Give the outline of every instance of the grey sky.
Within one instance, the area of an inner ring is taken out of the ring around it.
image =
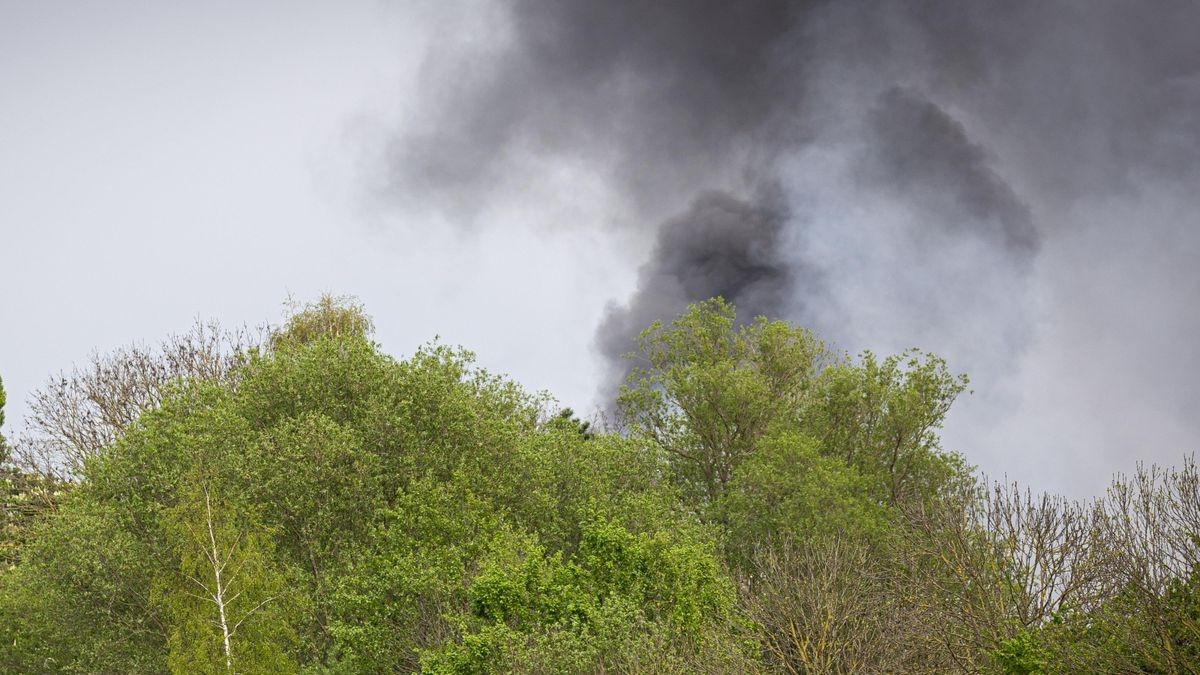
[[[434,336],[478,350],[482,363],[583,406],[593,394],[590,338],[609,294],[627,292],[631,273],[606,239],[585,231],[554,236],[520,226],[525,206],[515,202],[495,211],[500,227],[470,238],[430,217],[418,221],[363,205],[361,158],[377,127],[395,125],[410,95],[406,87],[438,19],[437,3],[390,8],[378,3],[108,3],[0,3],[0,259],[6,286],[0,300],[0,371],[10,396],[6,433],[16,435],[27,395],[54,373],[101,351],[134,341],[154,342],[200,317],[216,317],[228,324],[279,319],[288,292],[303,300],[326,290],[358,295],[376,318],[379,338],[390,352],[405,355]]]
[[[309,3],[0,2],[0,326],[0,373],[9,392],[8,434],[16,430],[30,389],[90,353],[183,330],[199,315],[231,324],[277,319],[285,295],[308,299],[325,290],[358,295],[374,316],[386,350],[404,355],[435,335],[477,351],[483,363],[579,408],[590,407],[607,371],[593,340],[609,306],[664,307],[684,300],[661,295],[696,273],[686,260],[739,231],[728,217],[705,222],[711,245],[676,247],[696,198],[754,201],[768,184],[786,199],[787,226],[767,239],[780,250],[762,259],[790,260],[791,301],[768,303],[852,350],[928,347],[972,375],[975,393],[953,411],[946,442],[986,470],[1075,494],[1093,493],[1139,460],[1175,463],[1199,444],[1200,225],[1193,186],[1200,172],[1200,53],[1191,34],[1200,13],[1189,3],[1017,2],[981,6],[958,3],[760,2],[744,13],[739,3],[613,0],[487,0]]]

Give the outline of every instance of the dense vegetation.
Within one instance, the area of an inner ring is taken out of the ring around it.
[[[3,539],[0,543],[0,671],[13,673],[732,672],[1195,672],[1200,666],[1200,482],[1190,462],[1178,471],[1142,470],[1093,503],[1078,504],[979,481],[961,457],[939,448],[937,429],[966,382],[931,354],[847,358],[797,327],[761,318],[739,325],[731,306],[713,299],[643,333],[614,416],[600,429],[474,364],[470,353],[435,343],[400,361],[378,351],[367,316],[354,303],[324,298],[257,339],[201,327],[156,349],[126,349],[54,380],[31,400],[30,431],[4,449]]]

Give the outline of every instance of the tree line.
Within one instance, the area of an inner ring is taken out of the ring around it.
[[[134,346],[57,376],[31,397],[26,431],[10,443],[1,438],[0,671],[16,673],[767,672],[1174,673],[1200,671],[1200,476],[1191,460],[1174,469],[1140,467],[1093,501],[1078,502],[981,479],[960,455],[941,448],[937,432],[967,383],[936,356],[916,351],[887,356],[840,354],[800,327],[760,317],[744,322],[718,297],[642,332],[613,416],[590,421],[475,365],[471,352],[433,342],[404,360],[380,352],[364,309],[352,300],[326,297],[295,310],[284,325],[253,333],[203,324],[154,348]]]

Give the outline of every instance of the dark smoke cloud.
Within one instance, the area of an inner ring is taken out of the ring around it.
[[[760,0],[750,3],[721,0],[509,0],[510,39],[498,58],[461,61],[445,54],[427,74],[425,92],[432,102],[426,124],[409,128],[390,144],[387,189],[393,196],[453,209],[465,218],[486,204],[506,175],[529,154],[570,159],[584,155],[604,172],[640,215],[661,215],[665,204],[683,204],[702,186],[732,168],[730,159],[752,153],[770,154],[776,135],[766,133],[798,98],[799,65],[775,60],[773,48],[804,12],[805,3],[788,0]],[[733,161],[734,172],[744,168]]]
[[[1149,4],[1109,0],[966,2],[951,0],[805,2],[784,0],[495,0],[503,16],[486,48],[432,54],[417,115],[387,144],[387,193],[397,200],[452,210],[466,222],[498,200],[529,194],[548,165],[585,166],[612,190],[599,222],[638,222],[654,241],[632,297],[607,313],[596,340],[614,375],[625,367],[615,359],[652,320],[669,318],[687,303],[722,293],[748,315],[762,312],[801,321],[848,349],[927,347],[973,375],[983,394],[963,404],[947,435],[976,462],[1013,471],[1013,453],[1028,460],[1027,478],[1057,460],[1065,477],[1094,461],[1089,490],[1137,457],[1171,461],[1197,446],[1200,397],[1200,318],[1193,306],[1200,280],[1200,218],[1194,186],[1200,175],[1200,57],[1195,38],[1200,2],[1171,0]]]
[[[951,103],[957,111],[971,116],[996,150],[1018,165],[1030,192],[1073,198],[1115,190],[1131,191],[1146,175],[1171,182],[1197,173],[1196,159],[1200,154],[1200,116],[1193,114],[1200,102],[1200,50],[1195,47],[1194,27],[1200,19],[1200,5],[1190,0],[1166,0],[1149,6],[1122,0],[1046,2],[1026,0],[998,3],[961,3],[944,0],[926,0],[884,14],[889,25],[882,38],[890,46],[888,74],[895,82],[926,85],[937,100]],[[859,37],[871,3],[848,3],[838,8],[839,33]]]
[[[603,388],[610,401],[625,373],[622,355],[635,349],[634,338],[654,321],[672,318],[696,300],[719,296],[733,303],[743,319],[760,315],[779,316],[791,295],[797,270],[781,253],[781,239],[789,215],[778,188],[761,188],[753,201],[745,201],[722,192],[709,191],[699,195],[686,212],[665,222],[660,228],[649,260],[638,272],[638,287],[629,302],[622,306],[610,306],[597,333],[597,346],[612,366]]]
[[[867,151],[860,161],[860,176],[869,186],[889,191],[894,197],[906,199],[925,216],[930,225],[950,229],[944,234],[956,234],[958,230],[971,229],[973,234],[987,238],[1017,257],[1027,259],[1038,249],[1039,235],[1034,226],[1029,208],[1021,202],[1013,190],[990,166],[985,149],[970,140],[964,127],[936,104],[909,89],[893,88],[883,93],[867,117]]]

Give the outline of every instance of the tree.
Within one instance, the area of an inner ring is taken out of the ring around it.
[[[253,335],[246,331],[224,331],[214,322],[204,323],[197,321],[189,332],[168,337],[156,349],[140,345],[132,345],[105,355],[93,353],[87,365],[57,375],[31,396],[26,430],[16,448],[17,458],[25,468],[65,481],[78,481],[82,476],[84,463],[110,446],[145,412],[159,406],[172,383],[185,379],[226,382],[232,379],[254,343]]]
[[[857,362],[841,359],[822,372],[801,422],[804,430],[819,441],[824,453],[839,458],[875,480],[875,497],[894,505],[935,499],[941,493],[953,493],[969,475],[969,470],[961,458],[940,449],[938,432],[955,399],[967,386],[967,377],[951,375],[945,361],[933,355],[911,350],[902,354],[880,359],[866,351]]]
[[[794,431],[771,434],[760,442],[756,452],[739,466],[727,491],[714,505],[718,518],[727,528],[725,558],[736,569],[750,574],[758,564],[760,556],[782,549],[796,549],[813,538],[836,537],[859,544],[873,540],[890,527],[888,510],[872,497],[871,482],[854,467],[848,466],[838,458],[822,455],[815,439]]]
[[[142,539],[122,527],[119,504],[94,502],[76,492],[50,517],[37,521],[28,542],[22,547],[19,565],[0,575],[0,633],[6,648],[0,650],[0,671],[20,673],[160,673],[166,671],[166,620],[160,607],[151,602],[150,591],[159,568],[155,550]]]
[[[317,340],[349,337],[368,338],[375,328],[372,319],[366,314],[362,305],[354,297],[323,294],[317,301],[305,304],[298,303],[290,299],[285,304],[289,316],[283,327],[271,331],[267,343],[273,350],[288,345],[294,346],[308,344]]]
[[[3,434],[4,414],[4,406],[6,402],[6,395],[4,390],[2,377],[0,379],[0,465],[5,464],[9,458],[7,443]]]
[[[432,673],[512,672],[592,672],[625,671],[629,654],[646,648],[640,641],[647,635],[668,636],[678,645],[696,644],[732,618],[734,592],[708,545],[682,532],[633,533],[616,523],[597,520],[585,525],[581,546],[574,555],[548,551],[529,538],[500,533],[468,588],[469,610],[456,617],[463,637],[423,653],[422,666]],[[725,656],[739,651],[726,634]]]
[[[0,573],[16,564],[20,556],[20,550],[27,538],[36,519],[45,512],[53,508],[58,500],[59,486],[54,480],[23,470],[11,462],[10,449],[4,436],[0,432]],[[0,379],[0,427],[3,427],[6,396]]]
[[[775,671],[793,673],[926,672],[944,672],[947,664],[936,660],[914,640],[919,630],[906,606],[899,602],[898,576],[881,557],[879,549],[859,540],[836,533],[786,542],[762,553],[756,573],[746,581],[750,588],[742,597],[742,606],[758,628],[757,634],[767,666]]]
[[[776,423],[797,416],[812,389],[817,373],[829,357],[823,345],[807,331],[761,317],[745,325],[737,327],[735,308],[718,297],[692,306],[669,325],[656,323],[638,337],[640,363],[632,371],[619,396],[619,407],[634,429],[665,452],[684,486],[708,502],[718,499],[734,476],[736,469]]]
[[[230,501],[215,495],[207,479],[187,488],[181,501],[167,517],[167,531],[174,541],[180,562],[178,577],[159,581],[158,598],[167,608],[173,626],[168,641],[170,652],[168,662],[174,673],[219,672],[271,673],[296,670],[288,654],[296,637],[284,613],[291,600],[286,577],[273,568],[274,563],[267,537],[259,527]]]
[[[1103,585],[1098,599],[1066,614],[1060,625],[1051,625],[1038,636],[1054,654],[1053,665],[1060,668],[1101,670],[1136,669],[1145,672],[1200,672],[1200,538],[1200,470],[1189,456],[1178,470],[1140,466],[1132,476],[1116,476],[1105,498],[1097,504],[1094,520]]]
[[[587,441],[594,438],[596,433],[594,429],[591,421],[583,420],[578,417],[573,409],[568,407],[560,410],[552,417],[547,421],[547,425],[555,426],[571,430],[578,434]]]
[[[964,670],[986,669],[1005,662],[1015,669],[1031,667],[1042,651],[1028,636],[1064,614],[1095,605],[1107,590],[1100,553],[1097,549],[1095,511],[1086,505],[1045,494],[1038,495],[1013,485],[963,485],[955,495],[934,504],[905,504],[904,527],[897,531],[901,539],[895,547],[899,571],[906,578],[905,603],[915,608],[924,627],[920,634],[925,651],[941,653],[947,661]]]

